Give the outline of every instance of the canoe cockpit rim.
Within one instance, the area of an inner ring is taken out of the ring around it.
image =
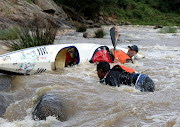
[[[55,57],[54,64],[53,63],[54,68],[53,66],[52,69],[57,70],[59,68],[64,68],[65,67],[66,55],[67,50],[71,48],[74,48],[76,53],[77,53],[77,59],[76,64],[79,64],[80,60],[80,55],[78,50],[76,46],[71,46],[73,45],[69,46],[63,48],[58,51]]]

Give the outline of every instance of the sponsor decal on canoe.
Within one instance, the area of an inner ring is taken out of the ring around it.
[[[47,47],[39,47],[41,48],[37,48],[37,50],[39,54],[39,56],[48,54],[48,52],[46,48]]]
[[[3,59],[3,61],[11,60],[11,57],[9,56],[5,56],[1,59]]]
[[[21,51],[19,54],[22,61],[22,63],[18,63],[16,71],[17,70],[18,72],[22,71],[25,71],[26,75],[27,74],[32,70],[34,69],[36,62],[36,60],[38,56],[37,57],[36,53],[34,49],[33,50]]]
[[[33,74],[38,74],[46,71],[46,69],[42,68],[38,68],[36,72]]]

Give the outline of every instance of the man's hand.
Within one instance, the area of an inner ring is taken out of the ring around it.
[[[114,63],[118,63],[119,61],[119,59],[117,57],[115,60],[114,58]]]
[[[133,60],[132,59],[128,59],[127,58],[126,63],[131,63],[129,62],[133,63]]]

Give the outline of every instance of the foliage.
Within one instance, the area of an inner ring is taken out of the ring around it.
[[[167,26],[163,28],[159,31],[157,32],[162,33],[177,33],[177,28],[176,28],[172,26]]]
[[[18,38],[18,34],[20,33],[19,28],[14,26],[14,27],[8,29],[2,30],[0,30],[0,40],[14,40]]]
[[[28,26],[23,26],[18,34],[18,39],[14,41],[12,41],[12,43],[7,44],[11,51],[27,48],[32,47],[44,45],[53,44],[56,36],[57,29],[54,25],[49,19],[48,22],[48,23],[43,22],[35,18],[34,22],[31,25],[29,22]],[[45,27],[45,28],[43,27],[44,25]],[[35,27],[34,25],[35,23]]]
[[[87,1],[81,0],[54,0],[55,2],[60,3],[75,9],[77,12],[85,14],[83,15],[91,18],[93,18],[97,15],[96,14],[100,12],[101,7],[102,3],[102,0],[85,0]]]
[[[25,1],[31,4],[34,3],[30,0],[22,0]]]
[[[104,30],[102,29],[98,29],[95,33],[95,38],[103,38],[105,34]]]
[[[110,16],[114,15],[118,16],[120,21],[122,20],[131,22],[132,24],[147,25],[158,25],[156,24],[166,25],[170,23],[173,25],[180,25],[179,16],[180,18],[180,1],[178,0],[86,0],[88,1],[80,0],[53,0],[56,2],[70,7],[75,9],[78,13],[79,12],[85,16],[92,19],[96,19],[99,12],[104,12],[102,13],[106,16]]]
[[[85,32],[87,29],[87,27],[83,25],[79,26],[76,27],[76,32]]]

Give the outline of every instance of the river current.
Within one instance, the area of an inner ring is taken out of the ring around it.
[[[142,58],[135,60],[134,64],[130,63],[126,63],[125,66],[131,67],[137,72],[150,75],[149,76],[154,82],[156,86],[155,92],[141,92],[132,87],[127,86],[115,87],[106,86],[99,83],[96,70],[96,64],[91,64],[87,61],[74,66],[65,68],[61,70],[34,75],[24,76],[14,76],[12,77],[11,89],[0,91],[0,95],[1,105],[7,105],[7,108],[4,114],[0,119],[0,127],[180,127],[180,30],[176,33],[168,33],[166,34],[158,33],[159,29],[153,29],[153,26],[117,26],[120,36],[117,45],[127,49],[127,46],[135,44],[139,47],[139,53],[145,55],[145,58]],[[60,98],[66,108],[67,120],[63,122],[59,121],[54,117],[48,117],[47,120],[36,121],[32,120],[32,110],[39,96],[44,94],[54,94]],[[55,43],[57,44],[66,43],[93,43],[111,46],[112,45],[109,33],[110,27],[104,27],[104,29],[107,34],[103,39],[91,38],[82,38],[83,33],[78,33],[74,31],[68,34],[61,36],[57,36]],[[87,31],[95,31],[95,29],[91,29]],[[111,64],[112,67],[115,64]]]

